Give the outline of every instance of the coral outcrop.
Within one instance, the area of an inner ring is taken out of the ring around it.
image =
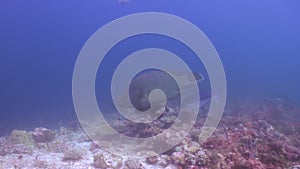
[[[50,142],[54,141],[55,137],[55,133],[49,129],[41,127],[37,128],[36,128],[32,134],[32,138],[33,138],[35,142],[40,143]]]

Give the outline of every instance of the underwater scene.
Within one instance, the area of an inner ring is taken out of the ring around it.
[[[2,0],[0,7],[0,169],[300,169],[300,5],[300,1],[295,0],[211,1],[191,0],[187,1],[177,0],[168,1],[150,0],[52,1],[8,1]]]

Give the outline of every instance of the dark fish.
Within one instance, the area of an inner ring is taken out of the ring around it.
[[[174,78],[164,71],[153,69],[150,70],[147,70],[140,73],[135,76],[131,83],[129,87],[129,97],[131,101],[131,102],[136,109],[140,111],[145,111],[149,109],[150,108],[149,95],[153,89],[161,89],[165,94],[167,98],[167,100],[170,100],[179,96],[180,96],[180,91],[179,87]],[[193,83],[193,79],[197,79],[195,80],[200,81],[204,80],[202,75],[198,73],[194,73],[194,77],[188,77],[187,75],[183,74],[184,75],[177,74],[178,78],[183,78],[186,83],[184,87],[183,88],[187,87],[186,88]]]
[[[130,2],[130,0],[118,0],[118,3],[122,4],[126,4]]]

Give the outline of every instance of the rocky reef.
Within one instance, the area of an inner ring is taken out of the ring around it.
[[[87,168],[141,169],[145,168],[190,169],[300,169],[300,128],[299,121],[286,117],[285,113],[294,113],[295,115],[300,113],[300,109],[295,106],[288,106],[276,99],[258,103],[244,102],[228,107],[218,127],[210,138],[202,142],[199,136],[205,119],[205,115],[198,118],[193,128],[187,136],[177,145],[165,153],[145,158],[136,158],[124,157],[109,153],[96,141],[89,139],[79,127],[74,127],[75,122],[70,125],[62,126],[56,130],[52,130],[41,127],[37,128],[33,131],[15,130],[8,136],[0,137],[0,168],[28,168],[32,169],[39,168],[56,168],[60,169],[67,168],[77,169],[82,168]],[[156,135],[163,132],[172,125],[172,121],[177,118],[173,111],[164,114],[164,116],[152,123],[147,125],[135,125],[125,120],[112,121],[111,126],[119,129],[122,133],[132,137],[147,137]]]

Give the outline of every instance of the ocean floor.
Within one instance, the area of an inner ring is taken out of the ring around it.
[[[57,129],[47,129],[40,126],[33,131],[26,131],[19,129],[12,131],[10,135],[0,137],[0,169],[33,169],[37,168],[62,169],[116,168],[131,169],[153,168],[186,169],[300,169],[300,120],[291,118],[295,114],[300,114],[300,109],[286,105],[276,100],[269,100],[260,104],[254,104],[250,102],[236,105],[226,109],[222,119],[218,127],[212,136],[203,143],[199,141],[199,135],[202,124],[205,120],[205,116],[199,117],[194,127],[186,138],[179,144],[165,153],[158,156],[138,159],[118,156],[110,153],[101,148],[101,145],[87,137],[81,129],[79,124],[75,122],[69,125],[63,126]],[[168,112],[164,117],[151,125],[137,128],[133,126],[130,122],[122,121],[122,132],[134,137],[138,134],[139,136],[144,135],[150,136],[164,131],[169,125],[168,120],[173,119],[174,114]],[[111,123],[117,127],[120,121]],[[292,114],[287,116],[287,113]]]

